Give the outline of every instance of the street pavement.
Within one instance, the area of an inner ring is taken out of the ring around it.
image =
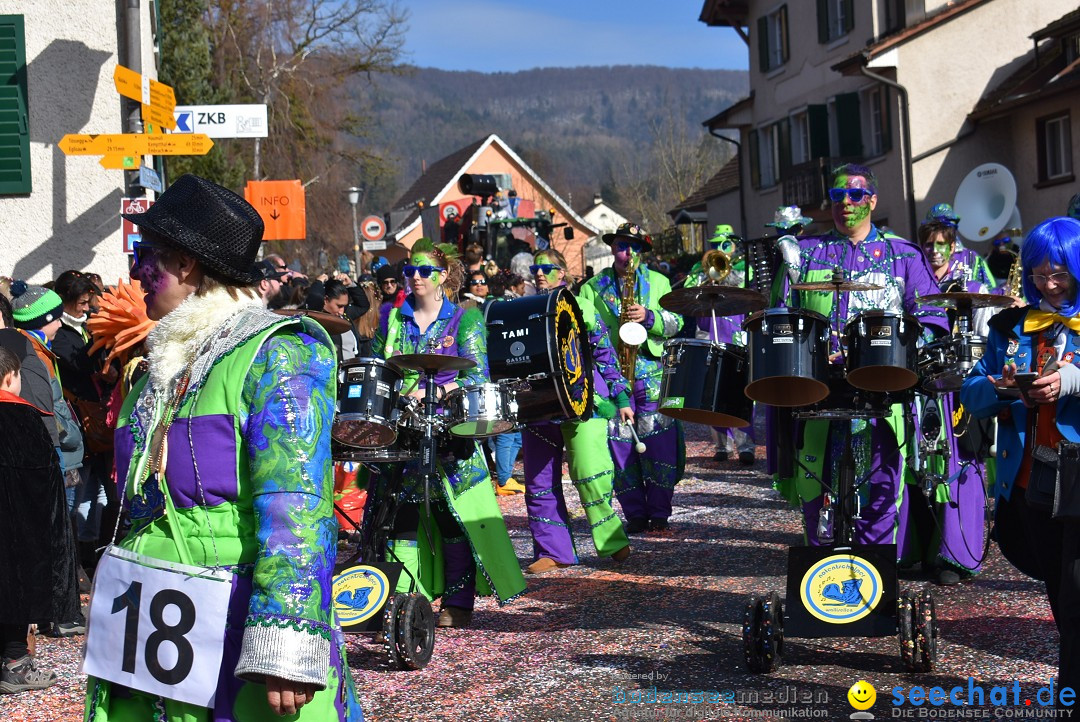
[[[701,427],[688,428],[686,479],[677,488],[670,531],[633,537],[631,558],[622,565],[596,558],[585,531],[585,519],[568,479],[566,483],[582,564],[529,579],[527,594],[500,609],[491,599],[480,600],[470,629],[438,631],[432,662],[422,671],[389,671],[382,649],[362,636],[349,636],[349,659],[367,720],[437,720],[450,722],[657,719],[752,720],[847,720],[856,712],[848,700],[848,689],[862,679],[876,690],[876,701],[865,714],[877,719],[1023,718],[1044,720],[1051,711],[1040,706],[1039,689],[1050,685],[1056,673],[1057,638],[1042,584],[1016,573],[991,544],[984,573],[970,582],[949,588],[937,587],[917,571],[902,573],[901,586],[933,589],[940,632],[937,664],[931,673],[906,673],[896,637],[787,639],[780,669],[766,676],[748,673],[743,659],[741,626],[747,597],[776,589],[784,596],[787,547],[801,543],[801,519],[778,497],[764,473],[763,448],[754,467],[712,460],[713,445]],[[85,678],[78,673],[82,637],[62,641],[39,636],[40,663],[59,672],[62,683],[45,691],[0,697],[0,720],[45,722],[80,720]],[[522,496],[499,498],[522,566],[533,560]],[[965,707],[893,702],[933,687],[963,687],[957,698],[967,702],[970,687],[982,687],[983,703]],[[703,693],[679,704],[621,701],[680,693]],[[1006,687],[1007,704],[991,705],[1002,693]]]

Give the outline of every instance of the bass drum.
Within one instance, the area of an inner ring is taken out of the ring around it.
[[[748,371],[745,350],[735,346],[698,339],[672,339],[665,343],[663,361],[664,368],[660,391],[661,399],[659,411],[668,416],[684,421],[719,427],[741,428],[751,424],[752,402],[741,390],[746,386]]]
[[[530,423],[553,419],[586,420],[592,415],[594,387],[591,349],[580,309],[573,295],[563,286],[550,293],[490,303],[485,312],[488,340],[488,359],[492,381],[515,379],[519,383],[511,384],[518,411],[513,420],[519,423]]]

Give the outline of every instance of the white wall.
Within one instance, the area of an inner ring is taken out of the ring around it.
[[[0,214],[4,232],[0,247],[0,273],[40,283],[55,278],[62,270],[73,269],[99,272],[107,284],[127,275],[127,260],[122,251],[119,210],[123,187],[123,171],[102,169],[98,156],[65,156],[56,145],[66,133],[122,133],[121,101],[112,81],[118,54],[117,3],[99,0],[0,0],[0,14],[24,15],[31,145],[32,191],[28,196],[0,196]],[[150,37],[149,2],[142,2],[143,68],[153,74],[154,62]]]

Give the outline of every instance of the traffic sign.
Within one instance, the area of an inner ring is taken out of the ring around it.
[[[253,206],[263,219],[265,229],[262,240],[302,240],[306,238],[306,205],[304,188],[299,180],[286,181],[249,181],[245,187],[245,199]]]
[[[386,250],[387,246],[387,242],[384,239],[379,241],[364,241],[362,244],[363,250],[368,251],[375,251]]]
[[[174,128],[176,124],[174,116],[172,111],[156,106],[143,104],[141,107],[141,116],[143,121],[149,132],[161,132],[161,128]]]
[[[122,218],[122,230],[123,252],[129,254],[133,252],[132,245],[142,239],[139,228],[126,218]],[[154,202],[146,198],[121,198],[120,214],[134,214],[146,212]]]
[[[142,134],[114,134],[84,135],[68,134],[63,137],[58,145],[66,155],[104,155],[108,154],[127,155],[205,155],[214,145],[213,141],[204,134],[181,135],[173,134],[154,135]]]
[[[384,237],[386,230],[386,226],[384,220],[379,216],[372,215],[364,218],[360,227],[360,231],[363,238],[367,241],[379,241]]]
[[[172,111],[176,104],[174,91],[171,87],[117,64],[114,74],[114,83],[118,92],[123,96],[147,105],[152,105]]]
[[[112,169],[133,170],[139,167],[141,155],[137,154],[131,155],[109,153],[102,156],[99,162],[102,167],[108,169]]]
[[[175,122],[174,133],[204,133],[212,138],[262,138],[268,136],[267,106],[263,104],[248,104],[244,105],[219,105],[177,106],[173,111]]]
[[[160,176],[155,169],[144,165],[139,165],[139,185],[143,187],[159,193],[163,191],[163,184]]]

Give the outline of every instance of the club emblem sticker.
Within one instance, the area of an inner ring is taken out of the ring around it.
[[[864,618],[878,605],[883,595],[883,585],[881,575],[872,564],[863,558],[848,554],[831,555],[812,565],[802,578],[800,585],[800,595],[804,606],[809,613],[821,621],[836,624],[845,624]]]

